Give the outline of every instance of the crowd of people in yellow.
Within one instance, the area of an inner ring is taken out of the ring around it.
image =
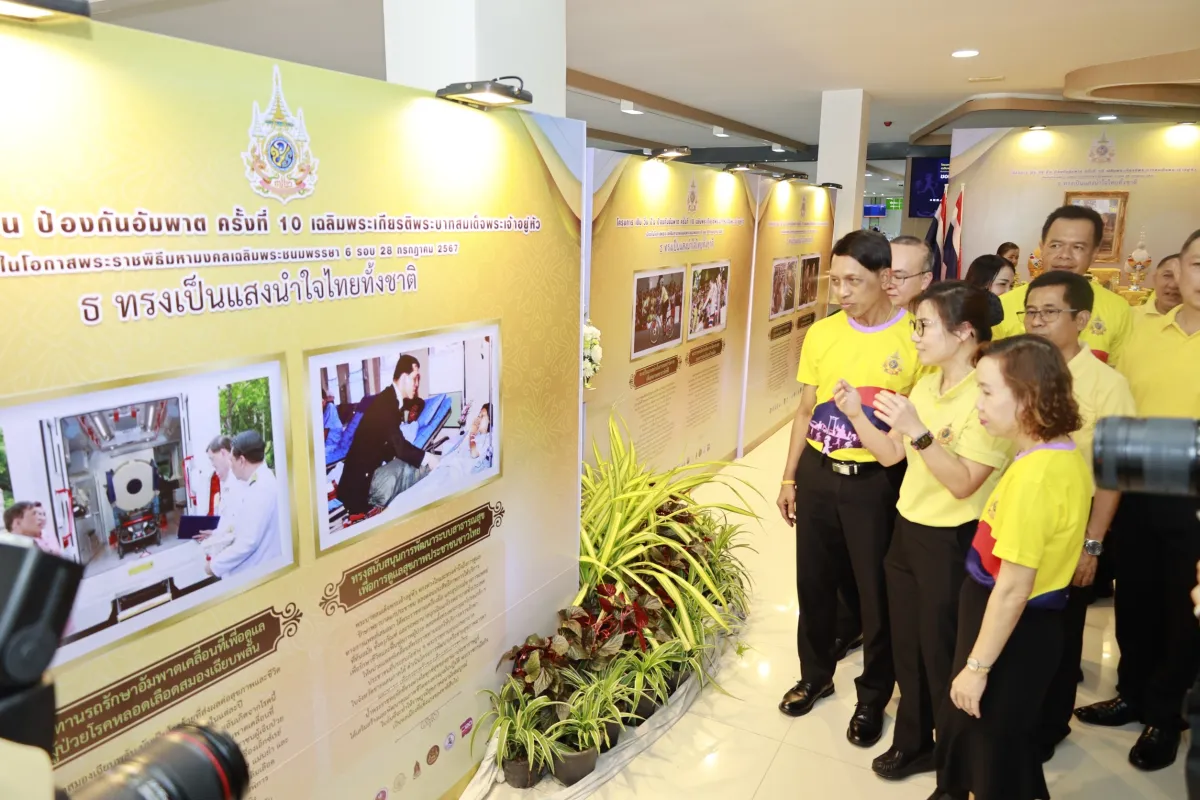
[[[1098,421],[1110,417],[1200,417],[1200,230],[1155,269],[1153,296],[1139,309],[1088,276],[1104,235],[1102,218],[1091,209],[1067,205],[1050,213],[1040,234],[1044,274],[1011,290],[1015,267],[999,255],[979,258],[964,281],[933,281],[934,255],[922,240],[855,230],[835,244],[829,278],[831,297],[841,308],[809,329],[796,378],[803,385],[777,505],[796,532],[800,680],[782,697],[780,711],[798,718],[833,693],[836,661],[861,641],[864,664],[846,737],[857,746],[870,747],[882,738],[884,709],[898,683],[900,696],[892,746],[871,763],[876,775],[891,780],[936,771],[936,800],[1042,800],[1049,797],[1043,769],[1075,721],[1102,726],[1144,725],[1128,757],[1138,770],[1160,770],[1175,762],[1183,728],[1183,700],[1200,666],[1200,635],[1190,598],[1200,554],[1195,501],[1097,489],[1092,476],[1092,440]],[[1115,575],[1116,637],[1121,650],[1117,698],[1075,709],[1087,608],[1097,595],[1111,595]]]

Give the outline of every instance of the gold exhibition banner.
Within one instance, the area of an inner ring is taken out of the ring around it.
[[[589,319],[603,332],[604,356],[602,368],[585,397],[587,453],[593,440],[606,455],[608,419],[614,413],[626,422],[641,457],[655,468],[730,457],[736,452],[755,213],[742,176],[701,166],[624,157],[605,163],[606,172],[595,176]]]
[[[0,20],[0,111],[19,125],[0,125],[0,315],[9,334],[0,348],[0,505],[19,508],[13,530],[84,566],[83,578],[52,671],[60,704],[55,778],[72,791],[180,720],[209,717],[240,741],[250,763],[253,800],[377,796],[382,788],[416,798],[439,797],[475,763],[459,736],[485,709],[477,690],[494,686],[509,617],[545,613],[529,604],[572,591],[577,572],[582,124],[508,110],[484,113],[394,85],[70,17],[37,24]],[[321,613],[355,608],[370,599],[370,614]]]
[[[826,189],[789,182],[763,181],[758,186],[761,205],[758,227],[751,317],[744,428],[744,449],[747,453],[792,419],[799,401],[799,384],[795,381],[803,339],[811,325],[827,313],[827,278],[832,240],[833,207]]]

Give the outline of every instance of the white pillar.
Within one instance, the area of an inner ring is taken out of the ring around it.
[[[520,76],[535,100],[527,109],[554,116],[566,116],[566,0],[383,0],[386,71],[388,82],[434,91],[449,84],[514,75]]]
[[[822,98],[817,176],[818,183],[836,183],[844,187],[838,193],[833,235],[835,241],[851,231],[861,228],[865,182],[864,174],[869,131],[869,115],[870,97],[861,89],[823,91]]]

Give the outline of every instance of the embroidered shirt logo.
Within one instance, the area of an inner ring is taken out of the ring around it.
[[[1092,333],[1097,336],[1102,336],[1107,332],[1107,328],[1102,318],[1098,317],[1093,317],[1090,327]]]
[[[883,367],[885,373],[893,376],[901,374],[903,369],[898,350],[885,360]]]
[[[947,446],[952,443],[954,436],[951,427],[947,426],[937,432],[935,438],[938,443],[943,446]]]

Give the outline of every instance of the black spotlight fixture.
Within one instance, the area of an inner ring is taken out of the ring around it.
[[[649,154],[654,158],[667,161],[692,155],[690,147],[684,146],[670,146],[651,150]]]
[[[725,172],[733,173],[748,172],[752,169],[750,165],[741,163],[737,163],[735,164],[730,164],[725,167]]]
[[[0,0],[0,17],[32,22],[38,22],[50,19],[60,14],[66,14],[86,17],[90,17],[90,0]]]
[[[532,92],[525,90],[523,80],[518,76],[505,76],[495,79],[452,84],[437,91],[436,96],[482,110],[500,107],[530,104],[533,100]],[[517,81],[516,86],[505,81]]]

